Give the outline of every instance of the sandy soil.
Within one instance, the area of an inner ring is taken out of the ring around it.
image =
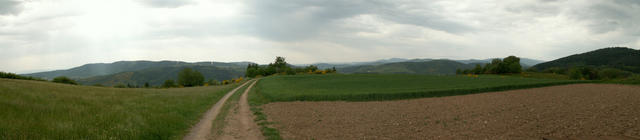
[[[277,123],[272,126],[279,130],[284,139],[540,139],[544,137],[583,137],[624,136],[636,138],[640,138],[640,86],[589,84],[568,85],[548,87],[447,97],[391,101],[359,102],[285,102],[268,104],[263,106],[265,112],[270,120]]]
[[[253,82],[243,93],[240,98],[237,105],[231,108],[234,110],[226,117],[225,122],[226,123],[222,133],[219,137],[214,139],[229,140],[236,140],[234,139],[243,140],[255,140],[264,139],[260,130],[256,123],[253,120],[254,116],[250,110],[250,107],[248,103],[248,93],[256,82]]]
[[[196,125],[192,127],[190,131],[183,139],[186,140],[202,140],[208,138],[210,134],[212,126],[212,123],[215,118],[219,113],[222,107],[230,96],[242,87],[251,82],[252,81],[248,81],[229,92],[224,96],[206,112],[205,113],[201,119]]]

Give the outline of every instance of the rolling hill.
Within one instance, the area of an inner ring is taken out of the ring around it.
[[[430,60],[432,61],[418,62],[403,62],[389,63],[378,65],[366,65],[346,67],[342,68],[338,68],[338,72],[343,73],[378,73],[415,74],[423,74],[440,75],[455,74],[456,69],[468,69],[473,68],[476,64],[466,64],[450,60]]]
[[[224,68],[245,68],[249,62],[235,62],[231,63],[215,62],[200,62],[192,63],[177,61],[119,61],[112,63],[101,63],[87,64],[69,69],[65,70],[59,70],[27,74],[22,74],[22,75],[42,78],[45,79],[52,79],[59,76],[65,76],[69,77],[73,79],[80,79],[98,76],[114,74],[122,72],[131,72],[146,69],[153,68],[170,67],[193,66],[214,66]]]
[[[577,66],[609,67],[611,67],[619,69],[633,72],[640,73],[640,50],[635,50],[630,48],[618,47],[614,47],[612,48],[605,48],[592,51],[580,54],[577,54],[565,57],[555,60],[539,64],[532,67],[537,70],[544,70],[550,68],[567,68]]]
[[[107,86],[112,86],[118,84],[144,85],[145,82],[147,82],[151,85],[160,85],[166,80],[172,79],[177,80],[178,75],[179,71],[183,69],[188,67],[193,69],[202,73],[206,80],[212,79],[220,81],[223,80],[228,80],[234,78],[243,77],[245,73],[245,67],[224,67],[201,65],[194,65],[192,66],[186,65],[182,66],[178,66],[158,67],[149,68],[141,70],[124,72],[113,74],[80,79],[77,81],[84,85],[90,85],[99,84]]]
[[[392,58],[388,59],[383,59],[374,61],[364,62],[360,62],[338,63],[318,63],[310,64],[316,66],[320,69],[325,69],[334,67],[338,69],[350,67],[365,66],[371,65],[372,66],[376,65],[380,65],[392,63],[405,62],[426,62],[436,60],[444,60],[442,59],[431,59],[427,58],[421,59],[415,59],[395,58]],[[454,61],[466,64],[483,63],[490,63],[490,61],[496,58],[491,58],[487,59],[478,59],[456,60],[452,60],[450,61]],[[521,58],[521,65],[525,68],[527,68],[540,63],[544,62],[545,61],[526,58]],[[307,66],[305,65],[295,65],[298,66]],[[445,60],[449,60],[451,59],[447,59]]]

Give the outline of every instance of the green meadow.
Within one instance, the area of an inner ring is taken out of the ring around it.
[[[132,89],[80,86],[37,81],[5,79],[0,79],[0,134],[0,139],[181,139],[189,130],[193,124],[197,123],[203,113],[215,103],[227,92],[238,86],[238,84],[222,86],[164,89]]]
[[[425,75],[394,74],[333,74],[329,75],[292,75],[265,77],[257,83],[255,89],[259,94],[264,102],[291,101],[329,101],[334,100],[357,101],[387,100],[449,96],[483,92],[508,90],[515,89],[539,87],[553,85],[576,83],[581,81],[556,79],[536,78],[529,78],[514,76],[484,75],[474,76],[451,75],[447,76]]]

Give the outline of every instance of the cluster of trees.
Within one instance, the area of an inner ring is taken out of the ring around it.
[[[337,72],[335,68],[327,69],[323,70],[319,70],[317,66],[312,65],[305,67],[292,67],[286,62],[284,57],[277,56],[274,63],[271,63],[266,66],[261,66],[257,64],[253,63],[249,64],[247,67],[245,75],[247,77],[267,76],[277,74],[281,74],[292,75],[304,73],[311,74],[320,74],[335,73]]]
[[[502,74],[517,73],[521,73],[522,71],[522,67],[520,64],[520,58],[519,58],[515,56],[509,56],[503,59],[493,59],[491,63],[488,63],[483,66],[479,64],[477,64],[475,68],[471,69],[467,69],[463,70],[459,69],[456,70],[456,74]]]
[[[182,87],[204,86],[219,85],[225,85],[233,83],[237,83],[242,82],[243,78],[242,77],[229,80],[218,81],[216,80],[211,79],[207,81],[203,80],[205,79],[203,75],[199,72],[190,68],[185,68],[179,72],[177,81],[175,81],[171,79],[167,80],[163,83],[161,87],[165,88]]]

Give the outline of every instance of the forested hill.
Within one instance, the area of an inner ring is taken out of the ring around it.
[[[243,77],[245,73],[245,67],[223,67],[213,66],[197,65],[195,66],[179,66],[157,67],[149,68],[141,70],[136,71],[122,72],[108,75],[91,77],[89,78],[79,79],[78,82],[84,85],[91,85],[98,84],[106,86],[112,86],[118,84],[127,84],[141,86],[147,83],[153,86],[161,85],[165,80],[177,80],[178,74],[182,69],[187,68],[191,68],[196,71],[201,72],[205,80],[217,80],[215,81],[229,80],[235,78]]]
[[[112,63],[103,63],[87,64],[69,69],[65,70],[60,70],[27,74],[22,74],[26,76],[38,77],[46,79],[53,79],[54,77],[63,76],[69,77],[73,79],[80,79],[98,76],[114,74],[124,72],[131,72],[146,69],[152,68],[171,67],[194,66],[214,66],[222,68],[245,68],[249,62],[236,62],[232,63],[214,62],[200,62],[192,63],[177,61],[119,61]]]
[[[555,60],[539,64],[532,67],[533,69],[540,70],[544,70],[550,68],[566,68],[578,66],[608,67],[610,67],[633,72],[640,73],[640,50],[635,50],[630,48],[618,47],[614,47],[612,48],[608,48],[600,49],[580,54],[577,54],[565,57]]]
[[[379,65],[369,65],[355,66],[342,68],[338,68],[338,72],[343,73],[391,73],[414,74],[427,74],[438,75],[455,74],[457,69],[468,69],[473,68],[476,64],[466,64],[450,60],[431,60],[433,61],[419,62],[402,62],[390,63]]]

